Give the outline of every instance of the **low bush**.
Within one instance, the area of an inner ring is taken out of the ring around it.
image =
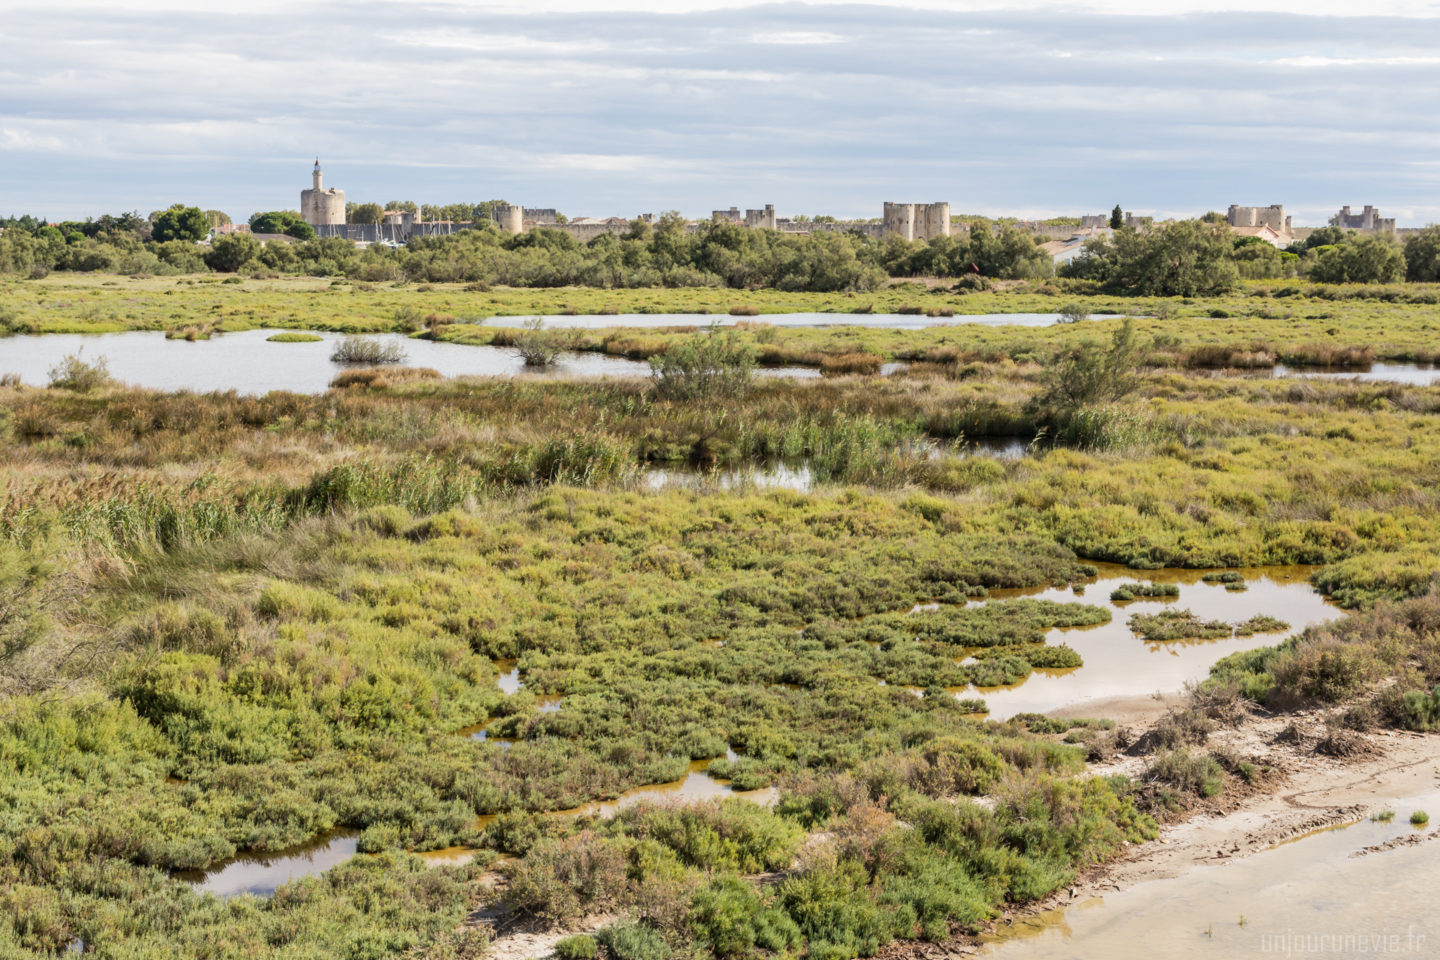
[[[580,934],[564,938],[555,944],[555,955],[561,960],[595,960],[599,947],[597,940],[592,935]]]
[[[1143,773],[1142,778],[1145,782],[1204,798],[1213,797],[1224,790],[1223,770],[1215,759],[1207,755],[1193,754],[1184,749],[1177,749],[1157,756]]]
[[[69,390],[79,393],[87,393],[110,385],[113,381],[109,373],[107,359],[101,355],[92,362],[85,361],[81,353],[77,352],[66,356],[48,371],[49,383],[50,388]]]
[[[600,931],[597,938],[613,960],[665,960],[670,954],[670,949],[663,936],[652,927],[640,924],[625,924],[606,928]]]
[[[404,362],[407,355],[402,345],[394,342],[383,342],[373,338],[352,335],[344,338],[337,344],[331,355],[331,362],[363,364],[388,364]]]

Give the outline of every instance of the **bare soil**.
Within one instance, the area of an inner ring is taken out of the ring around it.
[[[1177,877],[1197,866],[1237,860],[1313,833],[1363,819],[1396,799],[1420,794],[1440,786],[1440,736],[1391,730],[1355,734],[1361,748],[1348,757],[1327,756],[1316,749],[1327,730],[1322,710],[1248,717],[1236,727],[1221,727],[1212,733],[1203,749],[1223,749],[1265,771],[1255,784],[1247,787],[1233,778],[1223,794],[1192,807],[1181,820],[1164,826],[1158,839],[1134,846],[1122,857],[1084,873],[1072,886],[993,921],[987,932],[1000,932],[1020,917],[1078,902],[1147,881]],[[1123,726],[1132,726],[1132,740],[1184,699],[1179,696],[1126,698],[1076,709],[1076,715],[1113,717]],[[901,947],[906,956],[967,956],[984,947],[973,938],[963,937],[941,945],[908,944]],[[1095,774],[1121,773],[1137,778],[1150,760],[1144,756],[1121,756],[1110,762],[1090,767]],[[1391,843],[1422,843],[1440,835],[1439,830]]]

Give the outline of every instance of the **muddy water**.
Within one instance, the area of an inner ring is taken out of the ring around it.
[[[336,830],[299,847],[271,853],[244,853],[203,870],[191,871],[178,871],[173,875],[190,883],[197,892],[214,894],[221,897],[249,894],[268,896],[278,887],[294,879],[320,873],[347,860],[356,853],[359,833],[353,830]]]
[[[1082,656],[1084,666],[1065,670],[1038,669],[1017,685],[995,688],[955,687],[956,696],[984,698],[994,719],[1005,719],[1018,713],[1081,707],[1088,702],[1181,690],[1186,682],[1204,679],[1215,662],[1231,653],[1276,644],[1307,626],[1337,618],[1342,614],[1307,583],[1312,567],[1271,567],[1240,570],[1250,586],[1243,592],[1227,591],[1223,585],[1202,582],[1203,570],[1138,571],[1106,563],[1097,580],[1086,584],[1083,595],[1066,588],[992,591],[992,599],[1024,596],[1107,607],[1112,613],[1112,621],[1098,626],[1054,629],[1047,636],[1048,644],[1068,644]],[[1169,608],[1190,610],[1200,617],[1238,623],[1258,614],[1272,615],[1291,625],[1289,631],[1223,639],[1147,642],[1135,636],[1126,623],[1134,613],[1152,613]],[[1127,603],[1112,603],[1108,596],[1117,586],[1137,582],[1174,583],[1181,589],[1178,598],[1146,598]]]
[[[1440,792],[1391,804],[1397,818],[1389,824],[1366,821],[1318,833],[1228,864],[1197,868],[1176,879],[1152,881],[1069,908],[1053,910],[1016,925],[979,955],[989,960],[1169,960],[1173,958],[1344,957],[1388,955],[1418,958],[1440,956],[1440,911],[1436,911],[1440,872],[1435,840],[1356,857],[1352,855],[1363,848],[1421,832],[1406,822],[1411,809],[1440,810]]]

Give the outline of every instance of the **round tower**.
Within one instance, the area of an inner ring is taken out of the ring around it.
[[[346,223],[346,205],[344,191],[334,188],[323,188],[323,173],[317,156],[312,172],[312,188],[302,191],[300,209],[302,219],[313,226],[342,225]]]

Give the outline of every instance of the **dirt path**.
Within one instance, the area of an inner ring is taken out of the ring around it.
[[[1360,755],[1349,758],[1328,757],[1315,751],[1316,741],[1325,728],[1320,712],[1302,712],[1273,717],[1252,717],[1235,729],[1222,728],[1212,733],[1205,749],[1221,748],[1271,771],[1260,786],[1242,795],[1222,795],[1181,822],[1165,826],[1156,840],[1134,846],[1126,857],[1081,876],[1074,885],[1041,902],[996,921],[991,927],[997,931],[1022,916],[1072,904],[1148,881],[1177,877],[1198,866],[1237,860],[1324,829],[1360,820],[1400,799],[1440,788],[1440,736],[1396,731],[1380,731],[1359,736]],[[1109,715],[1127,721],[1159,719],[1168,704],[1148,697],[1076,711],[1088,715]],[[1139,775],[1150,758],[1124,756],[1111,763],[1092,766],[1092,773]],[[921,950],[915,956],[969,955],[981,950],[980,944],[956,941],[938,952]],[[1303,732],[1298,740],[1280,735],[1289,729]]]

